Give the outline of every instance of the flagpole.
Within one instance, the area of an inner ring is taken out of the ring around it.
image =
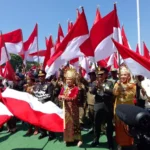
[[[138,41],[139,51],[142,56],[143,54],[143,50],[141,48],[141,41],[140,28],[140,5],[139,7],[140,3],[139,0],[136,0],[137,8],[137,27],[138,37]]]
[[[22,62],[22,68],[24,72],[24,75],[26,75],[26,68],[27,70],[26,59],[24,63],[24,61],[22,57],[21,56]],[[23,45],[23,50],[24,60],[25,58],[25,54],[24,43]],[[23,38],[23,34],[21,32],[22,39],[22,43],[24,41]]]
[[[38,23],[37,26],[37,45],[38,57],[38,69],[40,65],[39,58],[39,48],[38,44],[39,46],[38,39]]]

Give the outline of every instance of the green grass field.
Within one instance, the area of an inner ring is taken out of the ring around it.
[[[66,147],[64,143],[61,135],[57,134],[57,138],[56,140],[48,141],[48,137],[46,137],[43,139],[39,140],[38,138],[39,134],[35,136],[36,135],[28,136],[29,137],[24,136],[27,130],[27,128],[26,126],[19,123],[18,125],[17,123],[17,128],[18,128],[17,132],[13,134],[7,133],[7,129],[6,128],[1,132],[0,133],[0,150],[68,150],[75,150],[79,149],[92,150],[100,149],[103,150],[107,150],[106,136],[104,135],[102,135],[100,139],[101,145],[95,148],[91,148],[90,145],[91,141],[92,143],[93,136],[92,134],[88,134],[88,132],[82,132],[83,143],[84,143],[82,147],[80,148],[79,148],[76,146],[70,147]]]

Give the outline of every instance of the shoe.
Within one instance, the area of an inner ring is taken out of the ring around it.
[[[0,132],[2,132],[4,127],[2,127],[4,126],[0,127]]]
[[[32,134],[33,132],[33,130],[32,129],[28,129],[27,133],[24,135],[28,136]]]
[[[73,146],[75,146],[75,142],[66,142],[66,147]]]
[[[11,133],[15,133],[17,130],[16,126],[15,128],[11,129],[10,131]]]
[[[45,135],[41,135],[37,138],[40,139],[44,138],[48,135],[46,133]]]
[[[9,128],[6,133],[7,133],[11,132]]]
[[[122,148],[119,144],[117,147],[117,150],[122,150]]]
[[[101,143],[93,141],[91,144],[91,147],[95,147],[99,145]]]
[[[94,132],[93,128],[89,129],[89,133],[88,131],[89,134],[93,134]]]
[[[78,147],[82,147],[80,146],[84,143],[81,141],[80,140],[77,144]]]
[[[49,136],[48,140],[50,141],[56,138],[55,136]]]
[[[110,147],[109,150],[116,150],[112,147]]]

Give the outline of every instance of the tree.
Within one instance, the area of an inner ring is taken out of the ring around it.
[[[21,57],[17,55],[13,54],[9,54],[11,55],[11,59],[10,62],[12,66],[14,69],[15,70],[18,68],[20,70],[22,66],[23,62]]]
[[[14,69],[14,70],[19,69],[20,72],[21,70],[23,65],[23,61],[21,57],[19,55],[11,54],[11,61],[10,59],[11,64]],[[28,71],[33,65],[38,66],[38,63],[36,62],[27,62],[26,65],[26,71]]]

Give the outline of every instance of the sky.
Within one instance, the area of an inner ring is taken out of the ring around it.
[[[83,5],[88,23],[90,29],[93,23],[95,16],[97,6],[99,5],[100,11],[102,16],[104,16],[113,10],[113,6],[114,2],[117,2],[117,8],[120,24],[124,26],[126,34],[132,49],[135,49],[136,45],[138,41],[137,34],[137,19],[136,0],[78,0],[1,0],[0,3],[1,6],[0,11],[0,29],[2,33],[6,33],[14,30],[20,28],[22,28],[24,41],[26,41],[33,29],[36,23],[38,23],[39,41],[39,49],[45,49],[45,37],[49,37],[50,33],[52,35],[54,40],[56,40],[58,28],[58,24],[60,23],[62,27],[65,34],[67,33],[67,23],[68,19],[74,22],[76,19],[76,9]],[[150,7],[149,9],[150,4],[150,0],[140,0],[140,16],[141,42],[144,41],[150,50]]]

